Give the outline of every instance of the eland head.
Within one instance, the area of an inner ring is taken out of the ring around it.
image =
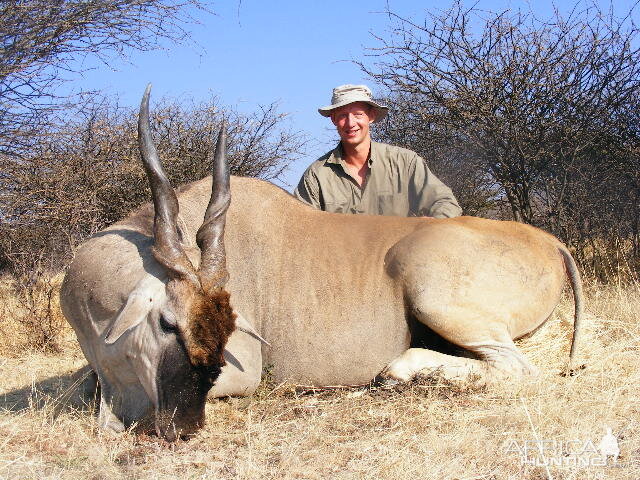
[[[164,172],[151,137],[149,117],[149,100],[151,85],[148,85],[141,103],[138,127],[139,147],[153,197],[154,214],[152,255],[166,275],[163,292],[155,300],[150,296],[148,303],[155,303],[146,316],[146,334],[139,333],[133,349],[139,348],[145,351],[129,355],[139,357],[143,364],[134,366],[136,370],[150,370],[138,376],[155,409],[155,431],[169,440],[188,435],[203,425],[206,396],[225,363],[223,353],[226,342],[236,327],[236,320],[225,285],[228,279],[224,242],[225,215],[230,203],[229,176],[225,155],[226,139],[224,121],[217,141],[212,168],[213,183],[211,195],[202,224],[197,232],[196,240],[200,251],[199,268],[195,267],[187,255],[183,245],[183,232],[178,223],[179,207],[177,197]],[[114,322],[106,335],[105,343],[112,346],[119,341],[124,333],[135,327],[130,320],[140,323],[140,317],[129,317],[125,320]]]

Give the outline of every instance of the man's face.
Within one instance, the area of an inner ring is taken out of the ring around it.
[[[375,113],[372,107],[364,102],[356,102],[334,109],[331,115],[332,121],[336,127],[339,135],[343,143],[353,146],[357,146],[369,138],[370,133],[369,126],[375,119]]]

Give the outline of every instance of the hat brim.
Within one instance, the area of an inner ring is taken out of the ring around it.
[[[330,117],[333,110],[349,104],[354,103],[361,102],[366,103],[371,106],[376,110],[376,119],[371,123],[376,123],[380,121],[385,118],[388,112],[388,107],[369,100],[352,100],[350,99],[345,101],[334,104],[329,106],[318,108],[318,112],[325,117]]]

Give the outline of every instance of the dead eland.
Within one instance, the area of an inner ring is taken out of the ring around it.
[[[61,290],[61,306],[101,387],[99,423],[104,428],[120,430],[132,424],[153,424],[157,433],[172,441],[202,427],[206,396],[249,395],[257,388],[264,365],[271,365],[275,380],[317,385],[358,384],[377,378],[406,381],[419,373],[438,372],[448,378],[497,378],[529,375],[536,372],[512,341],[535,330],[550,316],[558,302],[567,277],[573,287],[576,310],[571,354],[573,358],[582,309],[581,281],[574,262],[566,247],[552,235],[524,224],[467,217],[449,219],[352,216],[322,212],[305,205],[278,187],[257,179],[229,177],[225,154],[224,130],[219,137],[213,163],[213,176],[173,190],[165,176],[150,136],[148,113],[149,86],[141,104],[139,123],[140,149],[154,200],[86,241],[78,250]],[[453,344],[465,349],[473,358],[454,356],[425,348],[410,348],[414,323],[421,324]]]

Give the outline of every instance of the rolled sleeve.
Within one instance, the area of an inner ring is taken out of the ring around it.
[[[411,210],[419,216],[427,216],[439,218],[450,218],[460,216],[462,211],[451,189],[439,180],[429,169],[423,159],[416,154],[412,162],[413,170],[410,181]]]

